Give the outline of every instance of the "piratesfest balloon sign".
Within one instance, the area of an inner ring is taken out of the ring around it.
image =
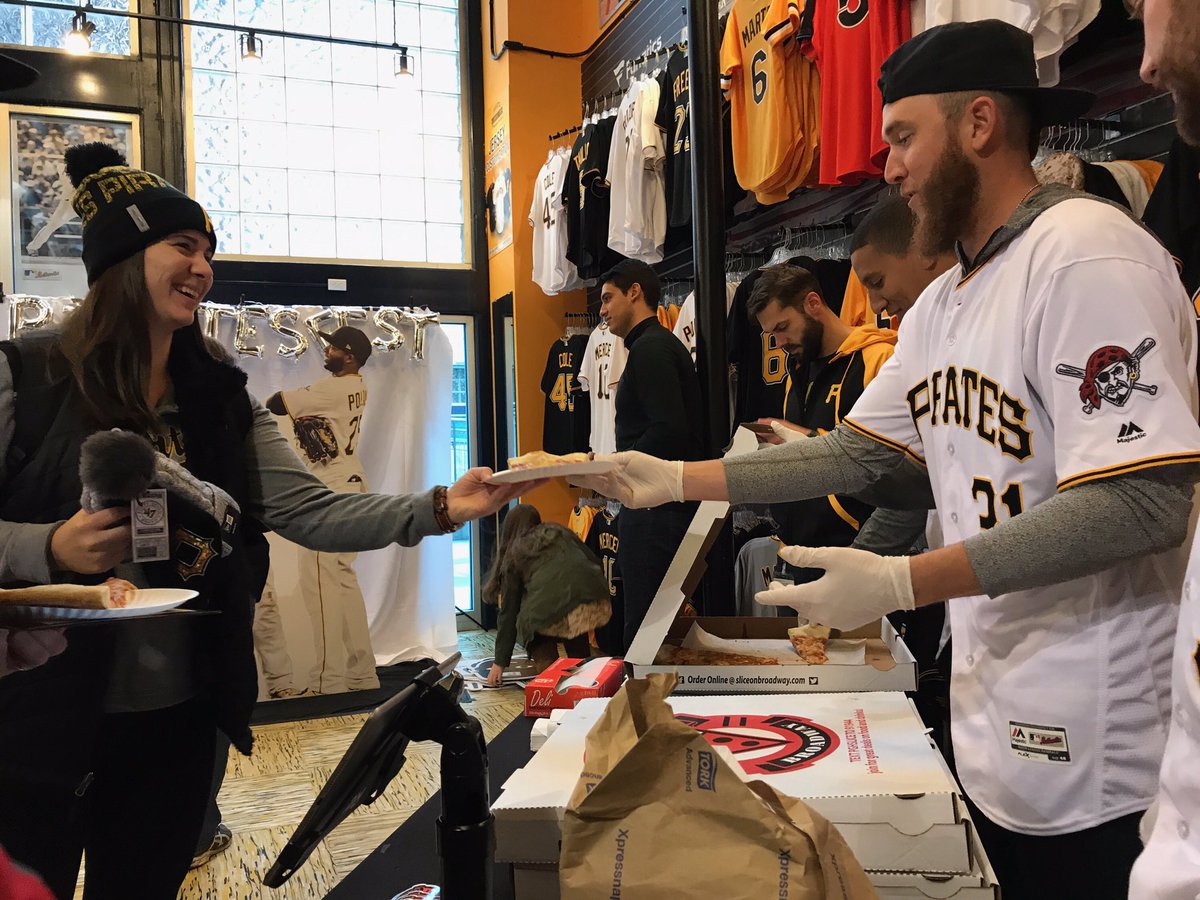
[[[399,350],[407,345],[414,359],[425,359],[426,328],[439,323],[438,314],[426,308],[398,307],[326,307],[306,316],[294,307],[244,302],[236,305],[202,303],[198,312],[201,328],[208,337],[232,343],[232,349],[240,356],[263,358],[265,353],[274,353],[286,360],[296,360],[314,347],[321,354],[320,332],[329,333],[348,324],[357,327],[369,336],[375,350],[386,353]],[[79,300],[72,298],[9,295],[9,336],[58,323],[78,306]]]

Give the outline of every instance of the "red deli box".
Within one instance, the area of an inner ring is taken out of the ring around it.
[[[609,697],[614,695],[624,679],[623,660],[609,656],[588,660],[560,658],[528,683],[525,690],[525,716],[530,717],[549,717],[554,709],[573,709],[578,702],[586,698]]]

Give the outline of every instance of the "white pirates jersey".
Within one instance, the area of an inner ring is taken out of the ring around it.
[[[594,329],[589,337],[579,375],[580,389],[590,394],[590,449],[596,453],[616,453],[615,426],[615,400],[617,385],[623,372],[628,354],[624,341],[616,337],[604,324]]]
[[[533,280],[548,294],[557,294],[565,282],[563,270],[568,263],[565,259],[566,235],[566,215],[562,205],[561,190],[568,161],[566,156],[554,152],[538,172],[528,221],[533,228]]]
[[[655,123],[662,90],[655,79],[635,83],[627,92],[618,110],[617,123],[611,146],[608,169],[610,186],[609,248],[627,257],[653,263],[663,261],[667,217],[665,191],[665,141],[663,133]]]
[[[1200,461],[1194,317],[1167,251],[1125,214],[1101,202],[1074,197],[1047,209],[998,253],[964,277],[957,266],[930,285],[904,321],[895,355],[867,388],[844,424],[927,465],[946,546],[963,541],[1077,485],[1153,467]],[[947,603],[953,636],[952,731],[959,776],[969,796],[991,819],[1011,830],[1036,836],[1076,832],[1146,808],[1154,796],[1170,710],[1170,643],[1175,629],[1182,568],[1170,554],[1124,562],[1095,575],[993,598],[958,598]]]
[[[280,393],[289,416],[294,420],[309,417],[320,420],[332,435],[337,451],[316,462],[306,459],[314,473],[328,485],[355,475],[363,479],[364,475],[358,455],[361,433],[362,418],[367,400],[367,388],[360,374],[327,377],[305,388]]]
[[[1175,645],[1172,690],[1173,714],[1161,771],[1155,824],[1143,853],[1136,863],[1131,876],[1129,900],[1196,900],[1200,895],[1200,730],[1200,544],[1193,544],[1191,564],[1186,578]]]
[[[697,338],[695,293],[689,293],[680,309],[679,315],[672,332],[682,341],[692,357],[693,363],[696,363],[697,347]],[[726,317],[731,309],[738,285],[730,282],[726,282]]]

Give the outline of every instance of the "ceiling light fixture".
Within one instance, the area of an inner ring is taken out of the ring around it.
[[[263,40],[255,35],[255,30],[251,29],[239,36],[239,42],[242,60],[249,63],[258,64],[262,62],[263,54]]]
[[[413,73],[411,69],[408,53],[408,48],[399,46],[397,40],[397,35],[396,0],[392,0],[393,24],[393,38],[392,47],[395,52],[394,63],[394,76],[399,77],[412,77]]]
[[[92,48],[92,38],[97,26],[87,18],[86,13],[82,10],[78,10],[73,16],[71,29],[65,37],[63,46],[66,51],[74,55],[81,55],[89,53]]]

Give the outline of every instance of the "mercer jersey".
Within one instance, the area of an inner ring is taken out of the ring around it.
[[[292,420],[311,417],[321,420],[331,433],[338,452],[311,466],[319,478],[328,472],[332,478],[355,473],[362,476],[363,472],[358,456],[362,419],[367,399],[367,388],[360,374],[324,378],[303,389],[279,392],[286,409]]]
[[[905,319],[895,354],[855,404],[844,424],[927,465],[946,545],[964,541],[1080,484],[1155,467],[1200,461],[1200,429],[1197,425],[1195,317],[1166,250],[1127,214],[1105,203],[1061,189],[1063,199],[1036,215],[1038,196],[1012,220],[1033,222],[967,275],[957,266],[932,283]],[[1155,793],[1170,710],[1170,647],[1175,628],[1182,570],[1171,552],[1118,563],[1094,575],[999,596],[960,598],[946,604],[953,634],[951,724],[958,773],[967,792],[988,817],[1008,829],[1031,835],[1054,835],[1083,830],[1147,808]],[[1056,198],[1043,187],[1042,205]]]
[[[805,182],[813,169],[820,143],[819,84],[811,63],[801,54],[794,39],[800,20],[799,8],[785,0],[736,0],[728,18],[720,53],[721,86],[730,100],[732,112],[732,143],[734,167],[740,186],[755,193],[760,203],[779,203]]]
[[[617,385],[623,371],[628,353],[623,340],[617,338],[603,323],[593,331],[588,339],[579,373],[579,388],[590,395],[590,449],[596,453],[616,453],[615,426],[615,398]]]

